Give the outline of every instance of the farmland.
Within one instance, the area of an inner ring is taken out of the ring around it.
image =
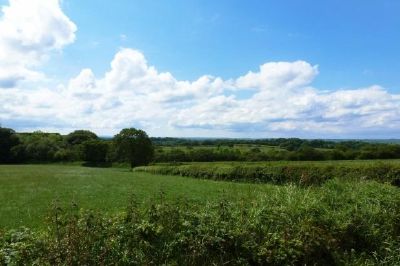
[[[0,262],[10,259],[30,264],[34,262],[55,264],[64,262],[89,264],[99,262],[107,264],[117,261],[128,264],[195,264],[232,262],[240,265],[249,263],[278,265],[285,264],[379,264],[396,265],[400,260],[399,255],[400,189],[390,184],[390,179],[332,177],[318,184],[303,186],[293,182],[284,182],[277,184],[270,182],[228,182],[174,175],[147,173],[139,168],[132,172],[126,168],[90,168],[77,165],[2,165],[0,169],[0,223]],[[236,167],[293,167],[298,170],[334,168],[357,169],[372,167],[396,170],[399,165],[399,160],[386,161],[322,162],[193,163],[177,165],[165,164],[144,167],[150,169],[172,167],[194,167],[214,171]],[[18,229],[22,226],[30,229]]]
[[[49,212],[53,201],[58,200],[64,207],[76,202],[81,208],[90,209],[114,213],[124,210],[131,194],[136,195],[140,201],[146,201],[158,196],[161,191],[165,192],[168,199],[185,197],[191,200],[203,202],[215,200],[224,195],[234,198],[246,197],[255,193],[264,193],[272,188],[269,186],[258,186],[247,184],[236,184],[224,182],[213,182],[173,176],[164,176],[141,173],[133,173],[124,168],[90,168],[77,166],[49,165],[30,165],[6,166],[2,165],[0,169],[0,201],[4,203],[0,207],[0,228],[15,228],[20,226],[37,227],[43,226],[44,219]]]
[[[160,138],[151,140],[146,132],[133,128],[124,129],[112,139],[102,139],[90,131],[78,130],[66,135],[38,132],[21,134],[9,129],[0,129],[2,134],[0,156],[0,264],[35,265],[222,265],[398,265],[400,261],[400,146],[395,144],[371,144],[360,141],[339,142],[318,140],[284,139],[244,140],[200,140]]]

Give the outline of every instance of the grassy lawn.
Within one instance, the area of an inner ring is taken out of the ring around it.
[[[148,201],[155,197],[159,197],[161,191],[165,192],[165,198],[169,200],[182,197],[192,200],[203,202],[215,200],[223,196],[233,199],[250,198],[260,194],[264,194],[272,190],[275,186],[267,185],[241,184],[235,183],[193,179],[184,177],[153,175],[145,173],[131,172],[126,169],[116,168],[90,168],[77,166],[55,165],[18,165],[6,166],[2,165],[0,169],[0,222],[0,228],[14,228],[22,226],[27,226],[36,228],[42,226],[44,220],[50,211],[52,202],[57,199],[62,206],[68,206],[75,202],[82,208],[100,210],[105,212],[114,213],[124,210],[131,194],[135,194],[139,201]]]

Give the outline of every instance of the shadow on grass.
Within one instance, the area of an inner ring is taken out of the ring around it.
[[[112,167],[112,163],[110,162],[85,162],[81,164],[83,165],[81,166],[88,167],[104,168],[108,168]]]

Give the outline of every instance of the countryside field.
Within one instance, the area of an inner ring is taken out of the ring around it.
[[[349,172],[348,168],[359,170],[352,174],[356,180],[366,176],[359,169],[384,166],[383,170],[390,166],[394,169],[400,169],[400,160],[381,161],[299,162],[286,162],[242,163],[236,162],[214,163],[191,163],[175,165],[161,164],[139,168],[133,172],[126,168],[92,168],[73,165],[0,165],[0,201],[7,203],[0,206],[0,228],[16,228],[20,226],[38,227],[43,226],[43,220],[50,211],[52,203],[56,201],[65,206],[74,203],[85,209],[94,209],[111,213],[116,213],[124,209],[130,195],[134,195],[141,201],[148,201],[159,196],[160,192],[164,193],[167,200],[181,197],[200,202],[214,201],[226,197],[232,200],[237,199],[254,199],[269,192],[282,189],[282,187],[269,184],[261,184],[222,182],[195,179],[173,175],[163,175],[147,173],[161,171],[158,169],[181,168],[191,170],[185,175],[194,177],[199,171],[207,173],[228,171],[235,167],[248,167],[244,169],[251,169],[255,167],[265,167],[269,169],[275,167],[294,167],[294,171],[288,173],[293,176],[303,173],[307,167],[313,166],[319,168],[329,166]],[[391,182],[382,176],[382,181]],[[400,170],[393,173],[397,176]],[[173,169],[167,173],[174,173]],[[315,172],[315,167],[310,169]],[[238,175],[237,171],[233,174]]]
[[[175,176],[165,176],[136,172],[132,172],[126,168],[91,168],[78,166],[60,165],[0,165],[0,201],[4,203],[0,207],[0,228],[16,228],[20,226],[36,227],[43,227],[45,218],[49,213],[53,201],[57,200],[66,207],[74,202],[83,208],[116,213],[124,210],[128,202],[129,197],[132,193],[141,201],[148,201],[159,196],[160,192],[164,192],[167,199],[172,199],[181,197],[200,202],[214,201],[224,196],[232,199],[239,198],[254,198],[258,194],[266,193],[274,188],[269,185],[237,184],[228,182],[217,182],[193,179]]]
[[[282,184],[221,181],[146,173],[139,168],[133,172],[126,168],[90,168],[77,165],[1,165],[0,170],[0,239],[0,262],[11,261],[61,263],[63,255],[69,264],[75,260],[87,264],[102,262],[108,265],[116,260],[123,264],[211,264],[229,261],[233,264],[241,265],[250,263],[280,265],[284,264],[353,265],[395,265],[399,262],[400,216],[400,190],[386,179],[350,178],[333,177],[320,183],[303,186],[290,181]],[[325,162],[228,163],[208,163],[186,164],[186,167],[204,167],[214,171],[219,167],[270,167],[323,166],[359,168],[371,166],[397,169],[400,161]],[[177,166],[162,164],[145,168],[172,167]],[[135,252],[126,257],[114,252]],[[130,245],[121,245],[128,240]],[[301,171],[305,168],[292,168]],[[78,251],[90,248],[87,252]],[[135,258],[140,253],[143,257]],[[101,253],[104,258],[99,259]]]

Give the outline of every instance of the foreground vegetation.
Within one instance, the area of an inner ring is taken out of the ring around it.
[[[53,265],[58,264],[79,265],[151,265],[210,265],[214,264],[247,265],[343,265],[400,265],[400,193],[398,188],[373,181],[353,182],[331,180],[319,187],[303,188],[291,185],[281,186],[264,186],[266,192],[246,199],[221,197],[203,203],[184,198],[173,200],[163,193],[145,203],[133,196],[124,211],[114,215],[82,210],[76,204],[69,207],[55,205],[48,219],[48,226],[45,230],[33,231],[26,229],[9,230],[0,232],[0,264],[20,264]],[[204,191],[205,198],[210,193]]]

